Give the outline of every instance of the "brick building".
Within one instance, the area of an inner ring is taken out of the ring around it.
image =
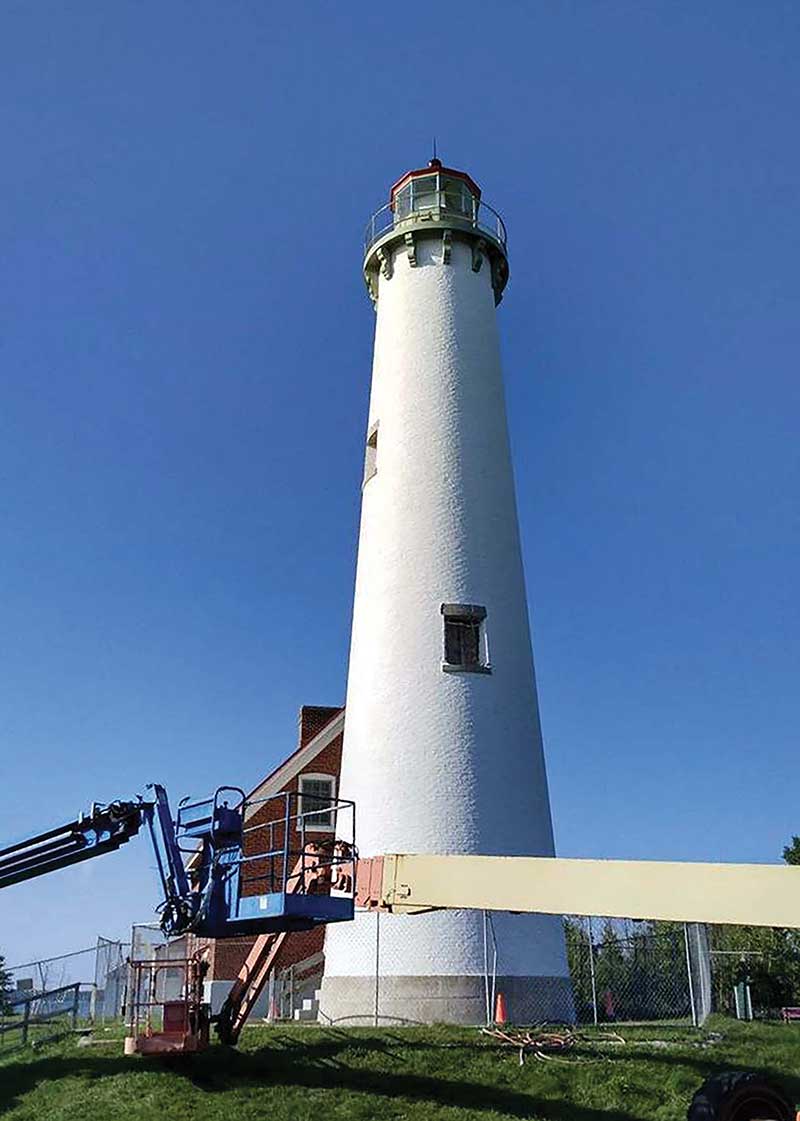
[[[344,707],[302,706],[298,721],[298,743],[296,749],[248,795],[249,806],[244,827],[253,831],[246,835],[245,852],[261,852],[282,847],[284,826],[279,802],[259,806],[260,801],[285,792],[309,795],[315,799],[336,798],[338,791],[344,724]],[[213,1013],[217,1012],[247,956],[254,940],[252,936],[238,938],[210,940],[209,945],[209,971],[206,978],[207,994]],[[290,933],[285,939],[275,964],[275,973],[310,960],[305,987],[313,991],[315,981],[321,977],[325,927],[321,926],[313,930]],[[249,866],[246,874],[252,885],[243,887],[246,894],[264,891],[272,869],[260,861]],[[332,816],[323,810],[306,821],[306,834],[317,832],[322,836],[332,834],[333,828]],[[265,992],[256,1008],[256,1017],[267,1013],[267,996]]]

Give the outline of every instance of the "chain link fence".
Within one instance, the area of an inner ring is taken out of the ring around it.
[[[31,1016],[58,1015],[65,1001],[75,1001],[74,1020],[90,1023],[116,1019],[122,1015],[127,981],[127,961],[129,944],[119,941],[98,937],[95,945],[76,951],[14,965],[9,968],[11,983],[10,1001],[29,1006]]]
[[[125,1005],[128,981],[128,960],[129,944],[98,937],[95,955],[95,1007],[93,1019],[99,1022],[113,1021],[122,1017]]]
[[[711,962],[706,928],[700,924],[659,923],[567,916],[564,920],[568,962],[578,1023],[591,1024],[621,1022],[688,1021],[700,1026],[712,1011]]]
[[[641,1022],[684,1023],[701,1026],[714,1008],[714,989],[708,933],[704,925],[564,916],[568,978],[508,975],[504,967],[507,950],[505,939],[519,937],[510,926],[487,911],[482,916],[483,946],[474,959],[478,971],[467,978],[444,979],[451,995],[440,1002],[441,1019],[460,1018],[465,1022],[495,1023],[500,1007],[514,1023],[575,1022],[582,1025]],[[391,952],[381,938],[381,916],[376,913],[351,934],[358,939],[359,958],[370,965],[350,986],[360,997],[334,1001],[327,998],[325,988],[304,995],[302,1006],[292,1005],[290,1013],[296,1019],[321,1019],[326,1022],[382,1025],[417,1022],[439,1015],[435,1004],[427,1004],[422,977],[419,995],[399,999]],[[395,947],[398,936],[416,944],[418,918],[391,926]],[[526,959],[516,941],[512,953],[517,961]],[[441,980],[434,973],[429,980],[432,993]],[[348,926],[337,931],[337,937],[351,937]],[[531,960],[540,958],[532,941]],[[398,979],[408,994],[408,978]],[[279,1001],[277,1015],[287,1015]]]
[[[583,1025],[638,1022],[684,1022],[702,1025],[712,1010],[735,1016],[747,1008],[747,1017],[780,1018],[787,1006],[800,1005],[800,934],[789,931],[567,916],[563,919],[569,977],[565,999],[555,1012],[548,978],[511,978],[527,987],[522,1004],[528,1011],[526,1022],[557,1018]],[[129,942],[98,937],[95,946],[10,967],[12,998],[18,1005],[0,1018],[0,1025],[11,1022],[27,1006],[31,1016],[57,1015],[77,985],[76,1022],[100,1023],[125,1019],[135,994],[130,993],[130,960],[160,960],[156,994],[161,1001],[178,997],[184,977],[177,962],[190,952],[184,939],[166,939],[156,924],[137,924]],[[257,1018],[315,1022],[320,1019],[320,998],[325,962],[323,953],[309,955],[299,940],[297,958],[272,975]],[[472,1022],[494,1022],[499,994],[507,995],[509,980],[503,973],[503,936],[494,916],[488,911],[481,916],[483,943],[477,974],[471,980]],[[391,1005],[395,978],[380,938],[381,918],[369,915],[366,943],[358,947],[370,964],[360,980],[369,992],[360,1022],[380,1025],[400,1022]],[[408,939],[417,938],[413,918],[406,921]],[[358,939],[364,943],[364,923]]]

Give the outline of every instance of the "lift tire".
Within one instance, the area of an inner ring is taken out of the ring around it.
[[[694,1095],[687,1116],[687,1121],[796,1121],[797,1114],[794,1107],[781,1089],[758,1074],[750,1072],[727,1072],[708,1079]]]

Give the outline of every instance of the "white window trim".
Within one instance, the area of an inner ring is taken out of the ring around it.
[[[298,778],[298,785],[297,790],[299,811],[303,813],[302,804],[303,783],[306,779],[314,781],[329,781],[331,785],[331,800],[336,801],[336,776],[329,773],[307,772],[301,772]],[[306,834],[314,832],[331,834],[335,831],[335,825],[306,824],[303,828],[302,818],[298,817],[296,824],[297,831],[302,832],[304,827]]]

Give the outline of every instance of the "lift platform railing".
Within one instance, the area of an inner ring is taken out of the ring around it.
[[[209,1025],[207,1011],[203,1001],[203,979],[208,965],[204,955],[190,934],[185,940],[185,952],[183,956],[170,957],[170,943],[163,945],[153,958],[131,960],[130,965],[125,1054],[185,1053],[200,1050],[207,1046]]]
[[[265,798],[249,798],[244,803],[243,849],[241,878],[243,895],[289,891],[301,894],[321,894],[336,885],[340,891],[353,895],[352,867],[355,844],[354,802],[303,792],[289,791]]]
[[[164,791],[155,786],[158,832],[154,829],[154,843],[162,842],[159,864],[165,891],[161,929],[173,936],[189,931],[208,937],[307,929],[319,923],[351,919],[354,911],[354,802],[301,791],[286,791],[264,798],[249,798],[238,788],[220,788],[212,797],[181,803],[173,823]]]

